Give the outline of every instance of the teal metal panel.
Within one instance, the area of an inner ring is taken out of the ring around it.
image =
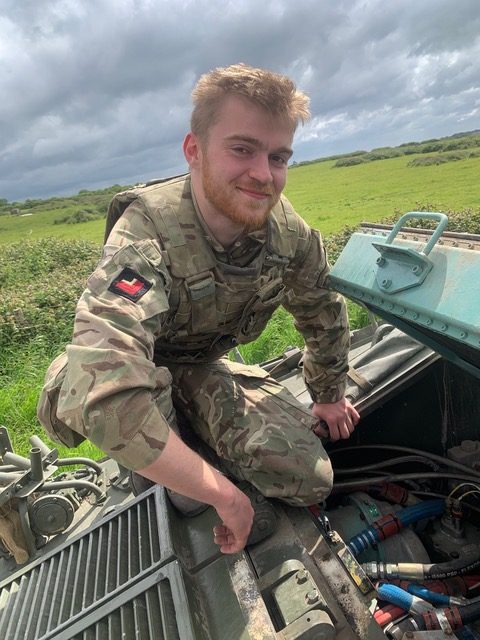
[[[428,334],[428,340],[423,340],[442,354],[448,349],[450,355],[460,352],[478,352],[480,348],[480,251],[476,250],[474,242],[458,246],[428,242],[429,247],[427,253],[423,242],[396,238],[391,243],[392,232],[388,238],[367,233],[354,233],[331,271],[330,286],[352,299],[365,304],[377,313],[391,320],[397,318],[397,326],[418,328],[415,338]],[[417,278],[425,260],[428,260],[428,269]],[[413,277],[408,274],[409,269]]]

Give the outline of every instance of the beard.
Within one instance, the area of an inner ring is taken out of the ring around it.
[[[206,199],[216,210],[220,214],[237,224],[242,226],[246,232],[258,230],[265,226],[269,213],[279,200],[280,194],[275,191],[273,184],[266,185],[251,179],[239,182],[238,185],[245,189],[266,194],[268,198],[261,200],[257,200],[244,194],[237,188],[237,184],[228,182],[217,178],[212,170],[207,157],[205,157],[203,166],[202,177],[203,188]]]

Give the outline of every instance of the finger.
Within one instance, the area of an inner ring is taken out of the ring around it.
[[[245,544],[246,540],[243,544],[236,541],[233,543],[225,544],[220,547],[220,551],[225,554],[233,554],[238,552],[242,550],[245,546]]]
[[[350,416],[352,420],[354,426],[358,423],[360,419],[360,415],[353,405],[350,409]]]
[[[235,542],[235,538],[232,533],[229,533],[225,534],[214,534],[214,543],[220,546],[221,547],[230,545],[234,543]]]
[[[313,431],[317,436],[326,438],[330,436],[328,428],[325,427],[320,424],[316,424],[318,425],[314,426]]]
[[[336,423],[329,423],[329,431],[330,439],[334,442],[342,438],[339,427]]]
[[[222,524],[218,524],[220,525],[215,525],[213,528],[214,535],[221,534],[225,534],[230,533],[230,530],[226,525]]]

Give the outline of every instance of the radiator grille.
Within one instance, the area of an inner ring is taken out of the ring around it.
[[[37,640],[44,637],[53,637],[55,630],[73,622],[128,589],[131,583],[136,583],[173,559],[173,552],[164,509],[162,491],[156,490],[138,498],[128,506],[90,529],[79,538],[68,543],[31,567],[19,576],[1,585],[0,598],[0,638],[7,640]],[[130,606],[126,604],[121,609],[120,620],[129,620],[129,612],[135,616],[143,609],[139,602],[133,601]],[[152,587],[158,599],[166,588],[165,583]],[[144,596],[145,605],[149,611],[155,595]],[[117,638],[131,636],[118,634]],[[77,636],[88,638],[97,636]]]
[[[74,640],[118,640],[122,638],[140,640],[149,640],[154,638],[158,640],[184,640],[180,637],[175,611],[175,604],[169,579],[163,579],[162,581],[121,605],[115,610],[110,612],[95,623],[80,633],[70,637]]]

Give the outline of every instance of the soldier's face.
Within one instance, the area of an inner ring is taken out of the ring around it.
[[[286,181],[288,161],[292,153],[291,149],[294,130],[291,123],[281,118],[275,117],[260,107],[241,97],[230,96],[224,101],[216,122],[210,127],[207,141],[199,142],[198,162],[195,168],[198,173],[201,192],[210,209],[209,214],[219,214],[250,231],[264,226],[269,212],[278,201]]]

